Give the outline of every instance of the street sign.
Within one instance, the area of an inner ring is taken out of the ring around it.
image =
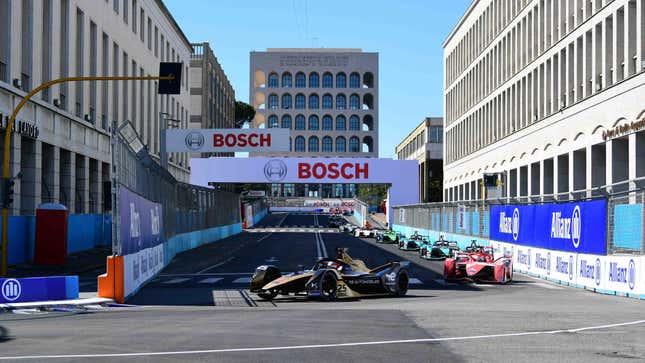
[[[181,82],[183,63],[169,62],[161,62],[160,64],[159,77],[165,77],[172,76],[175,78],[171,80],[165,80],[163,79],[159,80],[158,89],[158,94],[180,94]]]
[[[285,152],[289,151],[290,142],[289,141],[290,131],[287,129],[168,129],[166,132],[166,152]]]

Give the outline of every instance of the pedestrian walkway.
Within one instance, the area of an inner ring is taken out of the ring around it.
[[[43,276],[60,276],[83,275],[92,272],[104,270],[106,265],[106,257],[112,254],[112,250],[111,246],[103,246],[69,255],[65,265],[61,266],[48,266],[38,265],[31,263],[12,265],[8,267],[8,276],[16,278]]]

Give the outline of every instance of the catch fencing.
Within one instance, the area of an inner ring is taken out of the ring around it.
[[[591,200],[606,200],[606,221],[598,221],[606,223],[606,244],[608,254],[642,254],[645,250],[645,190],[642,179],[622,183],[613,188],[603,188],[602,192],[596,190],[578,194],[567,198],[557,197],[526,198],[520,199],[508,198],[493,200],[479,200],[444,203],[435,203],[401,206],[393,207],[393,224],[411,229],[417,229],[447,233],[471,239],[490,239],[491,219],[490,211],[492,206],[551,204],[577,202]],[[632,189],[627,189],[623,185],[631,185]]]

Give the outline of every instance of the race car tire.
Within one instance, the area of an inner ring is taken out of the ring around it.
[[[400,270],[398,274],[397,273],[397,278],[395,288],[393,295],[399,297],[405,296],[408,290],[409,282],[409,276],[406,270]]]
[[[327,270],[323,275],[320,280],[320,287],[321,285],[320,293],[321,299],[325,301],[331,301],[336,299],[337,293],[337,285],[338,279],[335,273],[331,270]]]
[[[278,294],[278,292],[274,290],[273,290],[265,292],[259,293],[258,292],[258,297],[259,297],[264,300],[273,300]]]

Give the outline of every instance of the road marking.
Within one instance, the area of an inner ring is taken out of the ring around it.
[[[533,286],[533,285],[548,289],[559,290],[565,289],[562,287],[556,286],[551,284],[539,282],[534,282],[529,285]]]
[[[243,277],[241,278],[236,279],[231,283],[240,283],[238,284],[245,283],[250,283],[251,279],[250,277]]]
[[[213,284],[223,279],[224,278],[219,278],[213,277],[215,278],[208,278],[200,281],[197,283],[204,284]]]
[[[644,324],[645,320],[638,320],[629,322],[587,327],[546,331],[535,331],[485,335],[466,336],[458,337],[430,338],[399,340],[375,341],[369,341],[348,343],[284,346],[262,347],[230,348],[202,350],[174,351],[150,352],[119,353],[89,354],[47,355],[15,356],[10,356],[0,357],[0,360],[33,360],[56,359],[87,358],[126,357],[151,356],[190,355],[222,353],[288,350],[298,350],[328,348],[378,345],[424,343],[452,341],[461,341],[498,338],[543,335],[568,334],[594,330],[602,330],[617,327]]]
[[[221,266],[231,261],[236,258],[233,256],[226,260],[211,266],[197,272],[196,274],[201,274],[209,270],[211,270]]]
[[[190,278],[176,278],[169,280],[161,283],[165,284],[176,284],[184,282],[190,280]]]
[[[417,278],[410,278],[409,280],[409,284],[423,284],[423,282]]]

